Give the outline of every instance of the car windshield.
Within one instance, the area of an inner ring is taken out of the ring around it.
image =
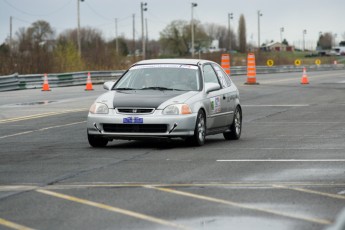
[[[198,68],[199,67],[192,65],[160,64],[154,65],[140,65],[130,68],[128,72],[118,81],[114,88],[116,90],[172,90],[195,91],[201,91],[201,83]]]

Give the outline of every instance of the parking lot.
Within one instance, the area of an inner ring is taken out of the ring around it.
[[[288,73],[257,75],[258,85],[245,85],[246,76],[236,76],[232,78],[239,89],[243,108],[243,131],[240,141],[225,141],[222,135],[208,136],[203,147],[190,147],[180,140],[166,141],[113,141],[105,148],[96,149],[89,146],[86,135],[86,119],[89,107],[97,96],[104,92],[101,85],[96,85],[94,91],[84,91],[84,87],[53,88],[51,92],[43,92],[39,89],[4,92],[0,92],[0,229],[317,229],[326,229],[334,225],[345,204],[345,118],[345,71],[308,72],[309,85],[299,84],[303,73]]]

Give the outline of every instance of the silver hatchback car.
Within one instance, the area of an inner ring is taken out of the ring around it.
[[[239,98],[239,91],[230,78],[217,63],[205,60],[185,59],[156,59],[141,61],[131,66],[117,82],[106,82],[103,87],[109,91],[100,96],[92,105],[89,111],[87,122],[87,133],[89,144],[94,147],[105,147],[110,140],[119,139],[133,140],[149,138],[181,138],[196,146],[202,146],[205,142],[205,136],[222,133],[226,140],[236,140],[240,138],[242,126],[242,111]]]

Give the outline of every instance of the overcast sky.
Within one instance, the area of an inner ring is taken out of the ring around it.
[[[283,37],[291,44],[301,47],[303,43],[303,30],[307,31],[305,36],[306,48],[314,48],[320,32],[330,32],[336,35],[336,43],[345,39],[345,0],[236,0],[146,0],[148,9],[145,13],[148,23],[149,39],[159,39],[159,34],[172,20],[191,20],[191,2],[199,4],[194,9],[194,18],[203,23],[214,23],[228,27],[228,13],[233,13],[234,17],[231,21],[231,27],[237,34],[238,21],[241,14],[245,16],[247,31],[247,41],[256,45],[258,40],[258,9],[264,14],[260,19],[261,34],[260,38],[261,44],[272,40],[280,42],[281,28],[284,27]],[[13,16],[13,36],[20,27],[28,27],[37,20],[45,20],[54,28],[57,34],[67,29],[77,28],[77,0],[0,0],[0,43],[4,42],[5,38],[10,35],[10,16]],[[118,18],[118,34],[130,39],[133,37],[132,17],[135,13],[135,23],[136,39],[141,36],[140,0],[85,0],[80,3],[80,14],[81,26],[87,26],[100,29],[107,40],[114,38],[115,34],[115,18]]]

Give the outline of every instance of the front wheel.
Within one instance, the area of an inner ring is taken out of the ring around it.
[[[88,135],[88,139],[89,143],[92,147],[101,148],[99,147],[104,147],[108,144],[108,140],[102,137],[101,137],[94,135],[86,134]]]
[[[240,107],[238,106],[237,106],[234,113],[234,116],[232,124],[230,126],[230,132],[227,132],[223,133],[224,138],[227,140],[236,140],[240,139],[242,128],[242,112]]]
[[[204,145],[205,141],[206,131],[206,119],[205,114],[201,109],[198,113],[195,128],[193,137],[187,138],[187,142],[195,146],[200,146]]]

